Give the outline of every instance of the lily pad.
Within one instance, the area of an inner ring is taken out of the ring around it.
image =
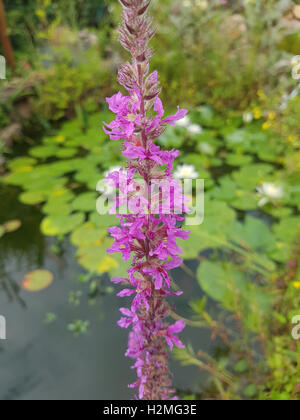
[[[17,158],[12,160],[9,164],[8,166],[11,171],[14,171],[20,168],[29,167],[31,167],[36,164],[37,160],[33,158],[29,157],[20,157],[22,158]]]
[[[253,210],[257,209],[257,200],[254,193],[246,190],[237,190],[236,192],[236,196],[230,203],[233,207],[239,210]]]
[[[92,211],[96,209],[96,206],[97,194],[92,192],[87,192],[78,196],[71,204],[73,209],[75,210],[87,212],[88,211]]]
[[[244,166],[238,171],[234,172],[232,176],[234,180],[238,185],[238,186],[247,190],[255,190],[257,186],[262,182],[266,181],[268,176],[274,171],[273,165],[259,163],[257,164],[252,164]]]
[[[22,283],[22,287],[26,290],[32,292],[37,292],[43,290],[51,285],[53,281],[53,275],[50,271],[44,270],[36,270],[26,274]]]
[[[101,228],[106,228],[117,225],[119,223],[119,219],[115,216],[110,216],[109,214],[105,215],[101,215],[96,212],[94,212],[89,215],[89,221],[93,223],[96,227]]]
[[[207,200],[205,203],[205,212],[203,224],[196,226],[185,226],[185,230],[191,231],[190,239],[184,241],[180,239],[178,241],[179,246],[180,246],[188,259],[197,257],[200,251],[210,248],[214,249],[226,246],[227,239],[230,235],[235,221],[235,213],[226,203],[212,200]]]
[[[105,240],[102,245],[96,246],[95,245],[91,246],[82,247],[78,249],[77,253],[78,261],[83,267],[92,272],[103,274],[104,272],[108,272],[112,270],[118,268],[119,264],[114,257],[108,256],[106,250],[111,246],[112,242],[109,238]]]
[[[29,152],[31,156],[38,158],[47,158],[53,156],[55,156],[57,153],[58,149],[59,148],[54,145],[45,145],[41,146],[37,146],[33,148],[31,148]]]
[[[251,163],[252,161],[252,157],[248,155],[238,154],[228,154],[226,157],[226,163],[232,166],[243,166]]]
[[[72,244],[82,247],[93,245],[98,246],[102,244],[107,236],[107,233],[105,229],[97,229],[94,224],[90,222],[86,222],[86,223],[74,230],[72,234],[70,239]]]
[[[23,203],[25,204],[32,205],[39,204],[45,201],[45,194],[42,192],[36,191],[32,191],[34,192],[27,192],[23,193],[19,196],[19,200]]]
[[[246,248],[251,248],[255,250],[259,250],[264,251],[274,248],[275,244],[275,237],[270,229],[263,221],[253,217],[247,216],[244,224],[237,222],[234,227],[233,234],[233,239],[238,241],[240,244]]]
[[[6,232],[13,232],[17,230],[21,227],[22,224],[20,220],[13,220],[9,221],[4,224],[3,223],[3,227],[5,231]]]
[[[52,199],[45,204],[42,209],[43,213],[44,213],[53,217],[56,216],[66,216],[70,215],[71,212],[72,214],[72,210],[69,204],[66,203],[61,201],[56,201]]]
[[[231,309],[232,298],[235,293],[239,294],[240,293],[244,294],[247,290],[247,286],[245,278],[242,272],[235,270],[233,266],[228,266],[226,270],[222,264],[205,261],[200,264],[197,274],[198,281],[203,290],[212,298],[217,301],[222,302],[229,309]]]
[[[42,221],[41,225],[41,229],[42,233],[48,236],[64,235],[69,233],[75,229],[84,222],[84,213],[76,213],[68,216],[62,215],[57,215],[47,217]]]
[[[57,150],[56,156],[60,158],[69,158],[75,156],[78,152],[79,151],[75,148],[61,148]]]

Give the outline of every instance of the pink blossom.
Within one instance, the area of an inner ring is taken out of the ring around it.
[[[168,366],[167,345],[171,350],[173,346],[184,347],[177,335],[185,326],[184,321],[178,321],[171,325],[166,320],[169,314],[169,306],[166,300],[167,295],[181,295],[181,291],[172,292],[169,271],[180,266],[182,250],[177,244],[177,238],[187,240],[189,233],[178,227],[177,222],[184,219],[178,214],[187,212],[186,203],[181,184],[172,177],[173,163],[180,153],[176,150],[163,150],[154,142],[165,130],[167,124],[173,125],[185,116],[187,111],[178,107],[177,112],[166,118],[163,105],[159,96],[161,89],[159,85],[157,70],[149,75],[149,60],[153,51],[147,46],[153,34],[147,12],[149,4],[144,0],[120,0],[124,7],[123,23],[119,31],[119,39],[124,48],[132,54],[132,63],[126,62],[120,69],[118,79],[128,92],[127,97],[120,92],[107,99],[109,109],[115,114],[115,119],[110,123],[104,123],[104,130],[113,141],[123,139],[122,153],[127,159],[127,170],[114,171],[107,176],[106,181],[117,190],[118,194],[110,213],[115,212],[123,205],[128,205],[131,214],[118,216],[120,225],[107,229],[114,241],[107,253],[121,253],[124,262],[131,259],[131,266],[127,271],[128,277],[114,277],[111,282],[124,287],[116,296],[131,298],[130,308],[120,308],[122,316],[118,323],[121,328],[131,328],[126,355],[135,360],[132,368],[136,369],[137,379],[129,388],[138,387],[137,399],[160,400],[175,399]],[[144,188],[141,188],[137,175],[143,179]],[[149,202],[149,191],[154,198]]]

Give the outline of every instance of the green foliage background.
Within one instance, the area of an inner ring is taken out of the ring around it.
[[[159,31],[152,44],[155,54],[151,65],[160,71],[164,99],[170,111],[179,103],[190,110],[190,123],[202,128],[196,135],[186,127],[169,127],[158,143],[167,148],[178,147],[181,152],[177,165],[191,165],[205,181],[205,218],[202,226],[188,227],[192,239],[182,244],[186,261],[181,268],[199,287],[199,296],[190,302],[188,325],[195,328],[208,328],[222,344],[222,351],[213,358],[188,344],[185,349],[176,351],[176,357],[183,365],[194,365],[210,374],[198,395],[182,391],[182,399],[208,398],[225,399],[297,400],[300,396],[300,376],[299,341],[291,339],[292,317],[300,312],[300,216],[300,146],[298,117],[300,108],[300,98],[286,99],[298,84],[291,76],[291,60],[300,48],[299,35],[283,25],[287,17],[293,22],[294,2],[250,1],[221,4],[217,1],[189,0],[183,2],[153,1],[152,13]],[[2,185],[20,187],[19,201],[29,206],[35,206],[42,214],[41,231],[45,236],[56,237],[58,246],[66,235],[76,248],[76,258],[87,273],[79,279],[92,291],[104,275],[123,275],[126,269],[120,258],[105,253],[111,242],[106,233],[107,227],[115,223],[113,216],[101,217],[95,212],[96,183],[111,166],[123,166],[118,143],[109,141],[101,129],[102,122],[111,119],[103,99],[118,89],[116,82],[117,67],[126,57],[117,42],[117,28],[121,10],[118,2],[44,0],[23,2],[15,0],[5,2],[10,31],[17,59],[17,75],[23,84],[1,105],[0,118],[3,129],[17,118],[23,129],[10,148],[2,148]],[[284,191],[278,198],[272,197],[261,207],[259,189],[268,183]],[[29,94],[30,119],[15,117],[16,101],[22,99]],[[76,333],[85,332],[88,324],[77,321],[69,327]],[[29,92],[24,92],[26,82],[34,76],[36,80]],[[0,236],[10,234],[4,223],[0,228]],[[10,80],[2,86],[1,94],[6,95]],[[212,311],[210,302],[215,302],[219,312]],[[170,313],[176,320],[181,314]]]

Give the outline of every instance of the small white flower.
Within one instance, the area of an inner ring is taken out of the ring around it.
[[[206,0],[196,0],[196,7],[201,8],[199,9],[204,10],[208,8],[208,1]]]
[[[284,195],[284,191],[282,187],[278,185],[271,183],[264,183],[260,186],[256,188],[259,194],[262,198],[260,200],[258,204],[261,207],[271,201],[281,199]]]
[[[183,164],[178,166],[175,173],[174,174],[175,179],[194,179],[198,178],[199,175],[194,166],[192,165]]]
[[[191,0],[183,0],[183,6],[188,8],[192,6],[192,4]]]
[[[178,126],[187,128],[190,124],[190,120],[188,116],[186,116],[184,117],[180,120],[176,122],[177,127]]]
[[[247,123],[248,124],[252,122],[254,117],[253,118],[253,114],[249,112],[247,112],[243,114],[243,119],[244,123]]]
[[[190,132],[192,134],[201,134],[203,132],[203,128],[200,125],[196,124],[189,124],[187,128],[188,132]]]
[[[296,55],[298,56],[294,56],[291,61],[291,66],[294,67],[300,64],[300,55]]]

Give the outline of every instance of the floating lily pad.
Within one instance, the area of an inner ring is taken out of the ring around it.
[[[232,176],[234,180],[238,185],[238,186],[247,190],[255,190],[257,186],[262,182],[266,182],[267,178],[274,170],[273,166],[266,164],[258,163],[260,164],[252,164],[244,166],[238,171],[234,172]]]
[[[9,164],[8,166],[11,171],[14,171],[20,168],[29,167],[30,167],[34,166],[37,162],[37,160],[33,158],[29,157],[20,157],[22,158],[17,158],[12,160]]]
[[[94,224],[90,222],[86,222],[86,223],[74,230],[72,234],[70,239],[72,244],[82,247],[92,245],[98,246],[102,244],[107,236],[107,233],[105,229],[100,230],[96,228]]]
[[[203,223],[197,226],[185,226],[185,230],[192,231],[189,240],[183,240],[179,239],[178,242],[179,246],[181,247],[187,258],[194,258],[198,256],[199,252],[209,248],[215,249],[226,245],[227,237],[231,234],[235,220],[235,212],[231,209],[230,209],[226,203],[211,200],[207,200],[205,204],[205,211]]]
[[[26,290],[32,292],[37,292],[43,290],[51,285],[53,281],[53,275],[50,271],[44,270],[36,270],[26,274],[22,283],[22,287]]]
[[[49,193],[49,200],[53,200],[53,202],[62,203],[66,203],[70,201],[74,198],[74,193],[66,188],[62,187],[58,188],[56,188],[52,189]]]
[[[221,201],[221,200],[230,202],[232,200],[236,197],[236,187],[237,189],[236,183],[228,176],[224,176],[219,182],[219,186],[216,186],[210,193],[211,196]]]
[[[80,195],[73,201],[71,205],[74,210],[83,211],[92,211],[96,209],[96,206],[97,194],[92,192],[87,192]]]
[[[54,156],[57,154],[58,148],[54,145],[45,145],[43,146],[37,146],[33,148],[31,148],[29,152],[31,156],[38,158],[47,158],[53,156]]]
[[[243,246],[246,248],[250,248],[263,251],[274,248],[275,244],[275,236],[267,225],[261,220],[253,217],[247,216],[244,223],[236,222],[233,231],[233,239],[237,240]]]
[[[233,207],[239,210],[255,210],[257,207],[257,200],[255,194],[246,190],[236,190],[236,196],[230,203]]]
[[[48,236],[64,235],[69,233],[75,229],[84,222],[84,214],[80,213],[76,213],[71,215],[66,216],[66,215],[55,215],[47,217],[42,221],[41,225],[41,229],[42,233]]]
[[[287,217],[289,218],[282,219],[278,224],[274,225],[273,229],[277,238],[282,241],[284,242],[288,242],[292,243],[296,241],[296,240],[299,236],[300,226],[300,218],[298,217]]]
[[[234,166],[243,166],[251,163],[252,161],[252,157],[248,155],[230,154],[229,153],[226,157],[226,161],[229,165]]]
[[[66,203],[59,200],[56,200],[52,199],[45,204],[42,209],[43,213],[44,213],[53,217],[54,216],[67,216],[71,214],[72,212],[70,205]]]
[[[20,220],[13,220],[9,221],[4,224],[3,225],[4,230],[5,228],[5,232],[13,232],[17,230],[21,227],[22,224]]]
[[[19,200],[23,203],[25,204],[32,205],[39,204],[45,201],[45,195],[43,192],[35,191],[33,192],[27,192],[23,193],[19,196]]]
[[[109,271],[111,278],[116,277],[127,277],[128,275],[127,271],[131,266],[131,261],[124,261],[120,253],[116,254],[114,254],[113,257],[118,264],[118,265],[113,268],[112,267]]]
[[[75,156],[78,152],[78,150],[74,148],[61,148],[57,150],[56,156],[60,158],[69,158]]]
[[[89,221],[93,223],[96,227],[101,228],[107,228],[113,226],[118,225],[119,221],[119,219],[115,216],[111,216],[107,214],[105,215],[101,215],[96,212],[94,212],[89,215]]]
[[[219,263],[214,263],[209,261],[205,261],[200,264],[197,274],[198,281],[203,290],[212,298],[223,303],[230,309],[233,294],[235,290],[240,293],[245,293],[247,289],[247,284],[242,272],[235,270],[233,266],[228,267],[227,270]]]
[[[108,272],[112,270],[118,268],[119,264],[113,256],[109,256],[109,259],[107,259],[108,256],[106,250],[111,246],[112,242],[109,238],[99,246],[92,245],[94,246],[88,246],[79,248],[77,252],[78,261],[83,267],[92,272],[101,273]]]

